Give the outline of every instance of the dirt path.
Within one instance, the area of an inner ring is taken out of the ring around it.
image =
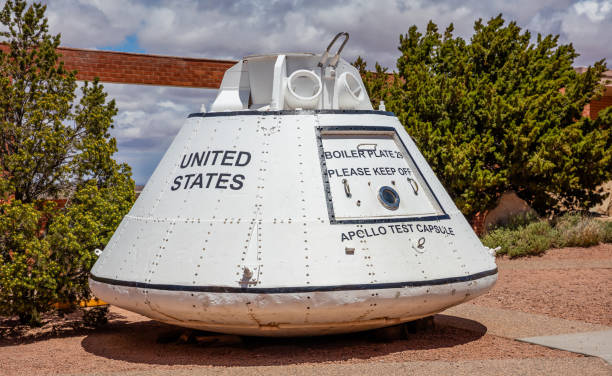
[[[549,250],[544,256],[514,260],[502,259],[498,260],[499,274],[498,282],[489,293],[467,304],[514,310],[529,313],[533,313],[603,325],[612,326],[612,244],[603,244],[589,248],[570,248]]]
[[[421,374],[457,373],[462,374],[575,374],[578,369],[584,374],[611,374],[612,369],[599,359],[515,341],[504,335],[504,325],[511,327],[517,323],[501,321],[501,314],[516,318],[521,311],[527,317],[551,317],[550,321],[564,324],[563,319],[584,323],[586,327],[612,324],[612,268],[612,244],[584,249],[553,250],[543,257],[529,260],[499,260],[500,281],[488,295],[478,298],[463,309],[463,319],[450,313],[436,316],[436,328],[414,334],[409,339],[378,343],[362,333],[338,336],[301,339],[246,339],[241,346],[207,347],[189,344],[157,344],[157,336],[173,328],[117,308],[112,308],[112,320],[104,329],[92,330],[74,328],[75,318],[68,317],[54,329],[51,323],[40,329],[11,334],[7,329],[9,322],[0,323],[0,375],[105,374],[139,375],[202,374],[381,374],[401,374],[417,372]],[[500,315],[500,319],[486,316]]]

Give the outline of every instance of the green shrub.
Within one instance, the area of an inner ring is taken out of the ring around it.
[[[507,252],[514,247],[514,243],[516,239],[516,230],[509,229],[500,227],[486,233],[481,239],[482,243],[486,246],[493,249],[499,247],[496,254],[500,255],[509,253]]]
[[[22,322],[37,325],[40,321],[40,314],[50,310],[56,302],[72,303],[89,298],[88,273],[96,259],[95,249],[104,247],[121,220],[134,202],[134,186],[129,166],[117,163],[112,157],[117,150],[116,141],[109,133],[117,109],[113,100],[107,100],[107,95],[97,80],[83,85],[80,96],[76,96],[77,83],[74,72],[66,70],[57,51],[61,37],[49,35],[44,5],[35,3],[29,6],[25,0],[6,1],[0,13],[0,40],[7,48],[0,53],[0,315],[10,316],[17,315]],[[53,199],[65,202],[64,206],[52,204]]]
[[[552,246],[556,237],[556,231],[545,221],[538,221],[515,229],[503,228],[499,228],[490,232],[482,238],[483,244],[491,248],[500,247],[497,254],[505,254],[512,258],[521,256],[541,254]]]
[[[596,120],[581,116],[584,106],[602,93],[601,74],[607,69],[604,60],[597,61],[583,73],[579,74],[574,70],[574,60],[578,55],[571,44],[560,44],[558,35],[534,35],[518,26],[516,22],[506,22],[500,14],[486,22],[476,20],[473,33],[468,39],[456,35],[452,23],[443,32],[431,20],[423,31],[413,25],[399,40],[400,56],[397,61],[397,72],[389,80],[384,68],[376,66],[376,73],[368,73],[362,58],[354,63],[360,70],[372,101],[384,100],[388,110],[394,112],[413,139],[457,206],[468,219],[495,206],[502,193],[512,190],[542,216],[568,209],[585,210],[602,201],[606,196],[595,187],[612,179],[610,144],[612,140],[612,107],[600,112]]]
[[[42,210],[38,210],[34,204],[24,204],[17,200],[10,203],[0,203],[0,315],[18,315],[21,323],[33,326],[39,325],[41,313],[49,310],[50,304],[58,299],[58,286],[56,276],[60,273],[61,268],[57,261],[52,258],[49,241],[43,237],[40,231],[41,218],[46,213]]]
[[[492,248],[501,247],[497,252],[498,255],[505,254],[512,258],[516,257],[541,254],[552,247],[587,247],[601,243],[612,243],[612,222],[606,221],[600,221],[588,216],[576,213],[569,213],[551,222],[542,220],[524,225],[497,228],[484,235],[481,240],[485,246]]]

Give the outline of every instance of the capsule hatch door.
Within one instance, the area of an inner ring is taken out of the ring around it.
[[[391,127],[318,127],[318,144],[328,209],[332,223],[359,222],[391,222],[443,217],[445,213],[395,129]]]

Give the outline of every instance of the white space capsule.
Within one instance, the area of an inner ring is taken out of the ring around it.
[[[487,292],[497,280],[497,268],[490,250],[482,245],[394,114],[373,110],[358,71],[336,54],[332,56],[325,54],[279,54],[246,57],[227,71],[210,112],[191,114],[157,167],[131,211],[125,217],[91,271],[90,286],[96,296],[112,304],[170,324],[225,333],[266,336],[318,335],[364,330],[393,325],[431,315]],[[341,32],[345,44],[349,35]]]

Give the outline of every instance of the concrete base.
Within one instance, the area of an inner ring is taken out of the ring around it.
[[[552,348],[569,351],[586,355],[599,357],[605,360],[608,364],[612,364],[612,330],[606,330],[608,331],[588,332],[548,336],[530,337],[517,339],[517,340],[540,345]]]

